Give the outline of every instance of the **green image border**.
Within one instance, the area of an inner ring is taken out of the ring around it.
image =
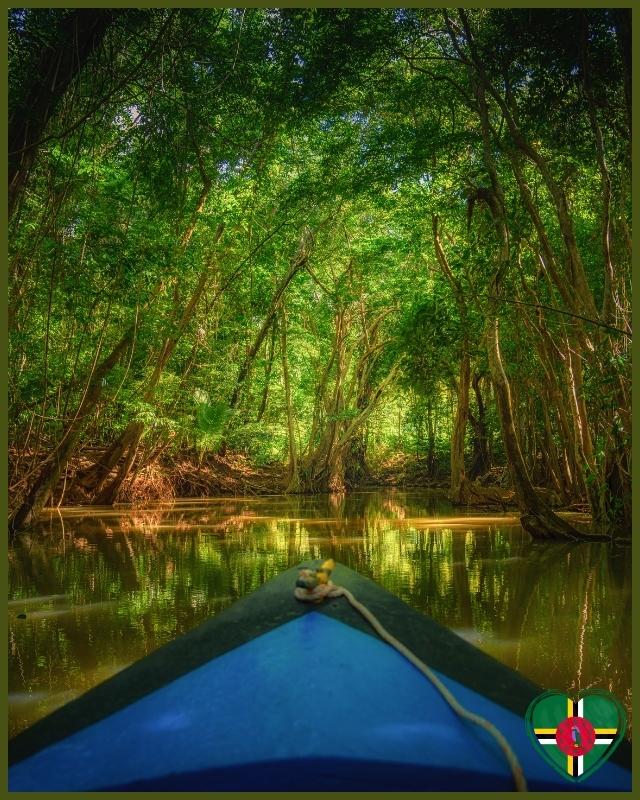
[[[629,2],[608,2],[601,0],[566,1],[538,0],[520,3],[484,0],[464,5],[468,8],[632,8],[632,42],[638,42],[640,23],[640,4]],[[70,2],[41,2],[7,3],[5,10],[14,7],[43,8],[85,7],[98,8],[120,7],[133,8],[222,8],[235,7],[231,3],[192,1],[173,3],[160,3],[144,0],[127,3],[98,0],[74,0]],[[439,8],[456,7],[462,4],[448,1],[435,3],[417,2],[380,2],[374,3],[355,0],[342,4],[331,0],[319,0],[315,3],[303,2],[267,2],[263,1],[235,5],[250,8],[288,7],[293,8],[332,8],[351,7],[374,8]],[[8,373],[7,295],[8,283],[8,259],[6,246],[2,248],[0,278],[4,291],[0,306],[4,325],[0,325],[0,351],[5,377]],[[5,112],[5,123],[1,128],[2,143],[6,154],[8,109],[7,94],[8,62],[7,57],[8,38],[7,15],[1,29],[3,57],[0,61],[0,94]],[[0,673],[7,689],[0,698],[6,721],[8,716],[8,617],[5,611],[3,623],[5,658],[0,661]],[[6,390],[0,394],[1,434],[7,452],[8,410]],[[6,516],[8,508],[7,491],[7,461],[5,457],[0,462],[5,489],[0,495],[0,505]],[[633,46],[632,67],[635,100],[640,79],[638,48]],[[8,759],[6,745],[0,755],[5,777],[1,785],[0,794],[3,798],[16,795],[7,791],[6,780]],[[447,792],[447,798],[459,798],[474,796],[495,797],[494,793],[480,790],[476,792]],[[200,793],[217,797],[254,798],[259,796],[251,792],[218,793]],[[634,509],[640,507],[640,484],[634,477],[632,495]],[[118,800],[129,793],[82,793],[82,797],[110,797]],[[640,600],[640,584],[632,579],[632,607],[636,607]],[[632,183],[633,207],[637,208],[640,195],[640,179]],[[368,792],[334,792],[332,797],[370,797]],[[35,798],[65,798],[66,793],[28,793]],[[0,577],[0,584],[8,595],[8,567],[7,561]],[[633,678],[635,683],[638,642],[637,638],[632,644]],[[5,235],[7,231],[7,198],[4,192],[1,198]],[[634,101],[632,113],[633,126],[640,131],[640,115]],[[637,134],[632,140],[632,155],[635,162],[640,151]],[[632,560],[633,576],[637,575],[637,554],[631,549],[629,554]],[[432,793],[425,792],[404,793],[415,798],[429,797]],[[632,373],[634,380],[640,377],[640,364],[635,365],[635,358]],[[164,796],[182,799],[187,793],[168,792]],[[131,796],[157,798],[155,793],[141,792]],[[636,464],[640,455],[640,444],[633,443]],[[590,792],[593,797],[610,798],[610,794],[602,792]],[[7,167],[6,158],[1,163],[6,187]],[[259,793],[268,797],[285,797],[278,792]],[[530,793],[544,797],[554,797],[556,792]],[[636,278],[637,254],[633,258],[632,276]],[[636,748],[632,746],[633,770],[635,774]],[[376,792],[374,796],[395,797],[392,793]],[[634,511],[633,528],[637,527],[638,512]],[[632,704],[634,716],[637,711],[637,704],[634,697]],[[504,796],[518,796],[517,792],[503,792]],[[558,797],[571,796],[566,792],[557,792]],[[632,794],[634,790],[618,794],[622,796]],[[68,793],[69,797],[78,797],[78,793]],[[8,740],[8,732],[5,724],[4,735]],[[636,347],[632,345],[632,355],[636,354]],[[638,10],[633,14],[635,4]]]

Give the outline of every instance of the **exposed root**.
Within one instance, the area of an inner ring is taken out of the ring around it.
[[[224,455],[213,454],[201,459],[184,457],[172,461],[169,465],[176,495],[184,497],[201,497],[223,494],[240,494],[261,495],[277,493],[284,490],[286,483],[286,469],[280,465],[257,467],[251,464],[248,458],[242,454],[227,451]]]
[[[457,505],[464,505],[478,507],[499,507],[504,510],[515,505],[515,492],[511,489],[504,489],[497,486],[483,486],[474,481],[464,480],[457,497],[452,497],[452,502]]]
[[[535,539],[541,539],[552,540],[563,539],[576,542],[587,541],[610,541],[611,537],[603,534],[587,533],[579,530],[571,525],[560,516],[541,511],[536,513],[522,514],[520,521],[523,528]]]
[[[278,464],[255,466],[244,454],[227,451],[224,455],[218,454],[201,455],[194,453],[175,456],[167,454],[135,471],[120,489],[116,501],[142,506],[159,501],[170,502],[179,497],[205,497],[225,495],[267,495],[286,492],[288,476],[286,466]],[[557,507],[559,500],[550,490],[538,486],[536,493],[542,501],[540,510],[521,515],[521,525],[536,539],[564,539],[568,541],[614,541],[625,543],[631,540],[606,533],[588,531],[589,515],[578,528],[551,510],[551,506]],[[440,491],[444,500],[447,481],[430,481],[425,478],[425,462],[414,457],[396,455],[373,471],[374,485],[420,486]],[[454,504],[483,509],[500,508],[504,511],[515,506],[515,492],[497,484],[502,476],[494,470],[491,479],[485,482],[465,480],[457,498],[453,498]],[[74,479],[93,464],[101,451],[88,449],[71,461],[54,492],[51,505],[57,506],[61,501],[68,505],[88,505],[93,501],[92,493]],[[15,509],[21,502],[30,478],[29,465],[41,463],[46,454],[26,453],[18,462],[15,452],[9,451],[9,509]],[[587,512],[589,508],[582,503],[575,503],[566,510]]]
[[[371,464],[370,468],[372,485],[381,486],[414,487],[448,488],[449,482],[444,473],[430,466],[427,459],[406,454],[397,453],[387,457],[375,464]]]
[[[116,501],[141,505],[157,500],[171,500],[175,498],[175,487],[166,469],[159,464],[153,462],[134,475],[132,480],[125,482],[118,493]]]
[[[116,495],[114,502],[142,505],[159,500],[172,500],[176,497],[204,497],[222,495],[265,495],[283,492],[286,487],[286,468],[281,465],[254,466],[245,455],[228,451],[224,456],[213,454],[203,458],[196,454],[175,456],[167,455],[146,465],[137,471],[135,463],[133,470]],[[74,457],[67,467],[53,493],[51,505],[56,506],[62,500],[65,505],[90,505],[96,493],[75,479],[89,470],[102,453],[99,449],[85,451]],[[30,463],[41,464],[46,454],[27,454],[18,464],[15,454],[9,452],[10,487],[9,492],[9,511],[15,510],[22,503],[30,478],[28,467]]]

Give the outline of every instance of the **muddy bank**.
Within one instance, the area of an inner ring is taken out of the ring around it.
[[[201,454],[195,453],[167,454],[133,472],[118,492],[114,502],[140,504],[152,501],[217,496],[268,495],[284,493],[288,482],[286,465],[278,463],[256,465],[243,453],[228,451],[223,454]],[[352,488],[371,489],[385,487],[430,489],[446,500],[450,483],[442,470],[430,474],[424,459],[407,456],[395,457],[371,466],[368,484]],[[54,492],[51,506],[92,505],[96,493],[83,486],[82,477],[101,456],[102,450],[98,448],[84,451],[69,463]],[[471,507],[481,509],[501,507],[505,510],[515,508],[514,494],[509,484],[508,470],[501,467],[495,467],[475,483],[482,495]],[[15,453],[9,452],[9,508],[14,510],[20,503],[30,475],[43,463],[46,456],[24,458],[16,464]],[[546,488],[540,486],[539,490],[555,508],[562,507],[558,499]],[[586,506],[571,506],[572,511],[586,510]]]
[[[282,492],[285,486],[286,470],[282,465],[255,465],[242,453],[228,452],[224,455],[212,454],[204,456],[194,453],[167,455],[135,470],[124,483],[114,501],[141,504],[153,500],[224,495],[265,495]],[[97,492],[86,489],[82,478],[102,455],[102,449],[86,450],[70,461],[55,490],[50,506],[91,505]],[[9,452],[9,511],[19,507],[33,472],[43,466],[46,454],[32,455],[16,463],[15,454]]]

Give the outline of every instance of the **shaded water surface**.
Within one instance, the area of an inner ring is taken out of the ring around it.
[[[631,698],[631,551],[601,543],[577,545],[532,543],[511,514],[461,513],[429,492],[388,492],[357,493],[346,497],[216,499],[180,502],[156,508],[91,511],[79,508],[53,512],[37,529],[14,540],[9,549],[9,707],[11,736],[105,678],[215,614],[287,568],[309,558],[331,557],[380,583],[410,605],[455,630],[461,636],[544,687],[567,691],[596,686],[614,691],[629,709]]]

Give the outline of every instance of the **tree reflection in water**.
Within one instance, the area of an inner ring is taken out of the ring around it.
[[[184,502],[142,510],[123,509],[101,514],[78,508],[51,514],[50,519],[12,543],[9,553],[9,642],[10,732],[11,736],[63,703],[248,594],[285,569],[306,559],[331,557],[380,583],[412,606],[453,629],[485,651],[546,687],[567,691],[596,686],[614,691],[631,710],[631,565],[628,551],[601,543],[575,545],[532,543],[511,515],[481,517],[455,510],[434,493],[393,491],[322,497],[227,498]]]

